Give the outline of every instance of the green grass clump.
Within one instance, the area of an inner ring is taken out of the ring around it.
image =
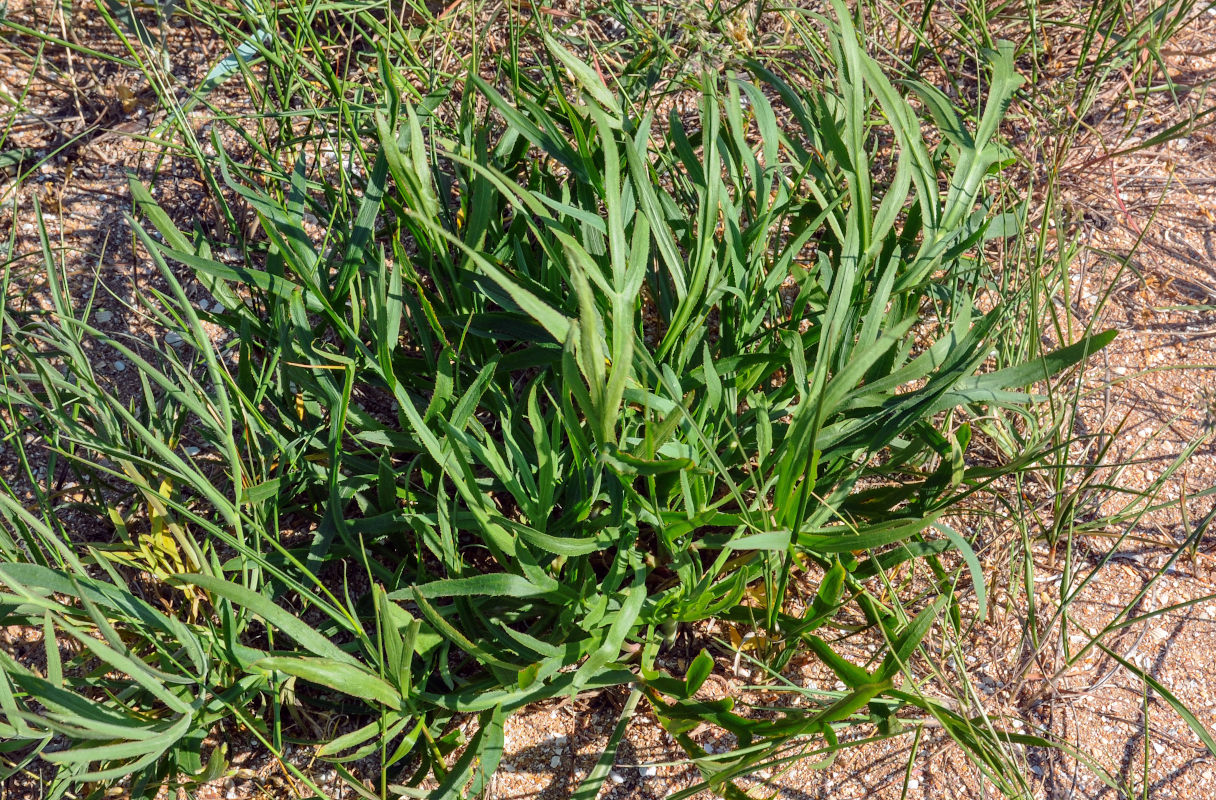
[[[275,751],[340,717],[360,723],[318,749],[365,796],[477,796],[499,764],[506,717],[537,700],[629,686],[624,717],[643,699],[718,794],[742,798],[738,779],[769,764],[836,750],[842,730],[866,723],[884,737],[903,733],[902,719],[933,719],[961,742],[996,787],[1016,795],[1025,779],[1005,767],[1015,744],[1045,744],[931,698],[907,674],[934,626],[968,627],[967,595],[985,615],[985,578],[969,542],[944,517],[1000,478],[1026,470],[1055,445],[1045,436],[1005,463],[968,458],[975,420],[1030,407],[1028,387],[1078,363],[1113,337],[1103,333],[1011,367],[986,369],[995,339],[1018,331],[986,244],[1021,231],[1021,210],[994,213],[988,183],[1013,160],[996,130],[1019,83],[1007,45],[987,51],[983,113],[970,120],[929,84],[904,80],[919,113],[862,47],[848,15],[840,9],[802,32],[821,41],[823,62],[790,81],[745,58],[693,80],[700,104],[692,120],[645,109],[646,75],[610,85],[552,37],[529,69],[509,61],[499,88],[470,71],[460,86],[417,103],[388,53],[379,54],[383,94],[344,109],[350,151],[366,154],[365,169],[331,180],[301,143],[294,164],[247,169],[219,153],[212,176],[256,212],[260,234],[244,242],[241,262],[215,257],[222,243],[179,229],[136,180],[133,227],[167,287],[141,296],[139,311],[172,335],[163,343],[103,333],[90,323],[88,301],[69,292],[45,232],[42,237],[55,308],[43,316],[4,311],[0,380],[8,442],[37,438],[49,460],[41,474],[21,449],[32,494],[0,493],[0,617],[42,630],[47,666],[38,672],[0,652],[0,731],[9,775],[39,758],[57,767],[53,795],[129,778],[133,793],[152,797],[163,782],[224,773],[222,749],[204,763],[203,738],[218,725],[241,724]],[[815,657],[847,686],[842,692],[799,689],[807,702],[775,711],[693,697],[717,665],[707,650],[676,676],[660,665],[682,634],[711,619],[753,634],[752,668],[773,681],[797,654]],[[138,396],[128,397],[94,373],[94,348],[111,348],[136,369]],[[105,535],[83,537],[64,517],[63,475],[82,492],[72,509],[104,523]],[[702,723],[735,734],[737,750],[711,756],[689,734]],[[861,632],[882,645],[868,663],[849,661],[836,640]],[[609,769],[620,729],[576,796],[593,797]],[[372,792],[345,765],[370,757],[379,771]],[[183,273],[209,290],[205,309],[186,297]],[[915,561],[919,582],[895,582],[891,572]],[[478,721],[467,742],[456,724],[472,714]]]

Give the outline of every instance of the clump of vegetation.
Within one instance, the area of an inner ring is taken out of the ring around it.
[[[38,474],[22,449],[33,502],[12,487],[0,495],[0,613],[7,624],[41,629],[47,667],[38,672],[0,652],[0,729],[10,773],[38,758],[57,766],[55,795],[127,780],[134,794],[153,796],[163,783],[223,775],[223,751],[202,746],[215,726],[235,721],[276,751],[340,716],[360,722],[316,750],[365,796],[478,796],[499,764],[506,717],[538,700],[626,687],[622,721],[643,701],[720,795],[743,798],[738,779],[770,764],[835,752],[843,729],[866,724],[880,736],[904,735],[901,719],[932,719],[963,745],[992,784],[1012,795],[1026,790],[1011,754],[1021,745],[1047,743],[932,696],[907,671],[938,627],[960,633],[986,612],[986,581],[969,539],[946,522],[960,504],[1057,451],[1054,437],[1026,435],[1008,459],[970,457],[980,418],[1012,426],[1037,400],[1030,387],[1080,363],[1114,336],[1106,332],[994,369],[994,341],[1017,336],[1021,298],[986,248],[1022,231],[1023,208],[995,209],[990,185],[1013,160],[997,129],[1020,83],[1009,44],[985,51],[982,111],[972,117],[922,80],[891,81],[839,4],[833,19],[799,19],[810,62],[789,73],[738,52],[681,86],[698,97],[695,114],[654,113],[654,48],[638,49],[613,81],[551,34],[537,34],[535,61],[504,55],[490,81],[475,60],[446,87],[422,96],[390,46],[403,31],[375,15],[363,16],[379,91],[338,103],[334,132],[275,130],[255,169],[192,143],[224,209],[245,203],[258,217],[236,260],[216,255],[230,244],[179,227],[137,180],[132,228],[164,279],[138,301],[173,342],[138,341],[100,331],[64,281],[45,231],[42,239],[54,308],[34,317],[4,310],[0,379],[8,441],[34,437],[50,458]],[[679,675],[662,666],[679,638],[710,620],[749,633],[751,669],[775,684],[794,656],[819,659],[846,687],[836,692],[786,685],[806,702],[773,710],[697,698],[716,661],[706,649]],[[93,370],[95,347],[112,348],[135,368],[141,393],[125,397]],[[64,517],[63,476],[81,492],[70,508],[105,525],[105,535],[82,537]],[[689,734],[703,724],[735,734],[735,751],[709,755]],[[863,630],[881,645],[868,663],[843,657],[837,639]],[[577,794],[592,798],[607,775],[622,725]],[[342,157],[346,174],[333,178],[311,148],[326,139]],[[347,766],[371,758],[379,771],[370,791]],[[255,24],[245,57],[271,53],[266,32]],[[286,117],[301,88],[273,81]],[[213,70],[212,83],[246,66],[236,57]],[[207,287],[203,307],[187,298],[186,280]],[[475,715],[471,738],[456,725]]]

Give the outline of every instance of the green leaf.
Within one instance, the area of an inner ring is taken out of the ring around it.
[[[874,681],[874,677],[864,669],[853,664],[838,654],[825,642],[817,636],[810,635],[804,639],[820,660],[834,672],[840,680],[850,687],[854,688],[868,684]]]
[[[1216,757],[1216,741],[1212,734],[1180,700],[1153,676],[1110,649],[1100,642],[1094,643],[1116,662],[1143,681],[1148,686],[1166,701],[1191,729],[1209,751]]]
[[[633,717],[634,712],[642,694],[641,689],[633,688],[622,707],[619,719],[602,752],[596,763],[571,796],[571,800],[595,800],[616,762],[619,746]]]
[[[900,519],[880,523],[837,534],[826,532],[833,529],[819,529],[812,533],[799,534],[797,541],[799,546],[813,552],[828,554],[852,552],[876,548],[910,538],[921,532],[932,523],[935,516],[910,520]]]
[[[311,657],[277,657],[273,656],[257,660],[249,668],[258,670],[282,672],[345,694],[400,711],[403,707],[402,697],[395,688],[363,667],[331,659]]]
[[[876,678],[880,680],[888,680],[903,669],[936,620],[942,608],[949,599],[945,596],[939,596],[913,618],[892,643],[892,649],[876,673]]]
[[[624,452],[609,445],[604,451],[601,458],[616,471],[623,475],[633,475],[656,476],[690,469],[693,465],[692,460],[685,458],[672,458],[660,460],[644,459]]]
[[[188,573],[172,575],[167,582],[171,585],[193,585],[247,609],[261,618],[266,624],[275,628],[293,639],[312,654],[351,666],[359,666],[357,660],[307,624],[296,615],[285,610],[255,591],[211,575]]]
[[[597,72],[583,60],[575,56],[563,47],[551,36],[551,35],[544,33],[543,37],[546,45],[550,51],[569,72],[579,84],[585,90],[608,111],[618,118],[616,124],[620,124],[621,109],[616,97],[607,87]]]
[[[428,599],[454,596],[461,597],[486,595],[500,597],[524,598],[558,594],[564,594],[556,583],[549,586],[538,586],[524,578],[513,574],[496,573],[473,576],[466,578],[438,580],[419,585],[410,590],[403,590],[391,593],[388,597],[395,599],[410,596],[412,592]]]
[[[953,390],[957,393],[963,394],[976,390],[992,390],[1025,387],[1048,378],[1083,361],[1113,341],[1118,334],[1117,330],[1111,329],[1101,333],[1088,336],[1077,342],[1026,363],[962,380]]]
[[[685,677],[685,685],[686,697],[692,697],[700,688],[712,672],[715,664],[714,660],[707,650],[702,649],[689,665]]]
[[[987,619],[987,592],[982,566],[975,552],[966,539],[947,525],[935,522],[934,526],[946,536],[962,556],[971,575],[973,588],[976,594],[977,608],[977,619]]]

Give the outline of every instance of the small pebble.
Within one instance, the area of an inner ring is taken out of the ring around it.
[[[616,771],[612,771],[609,775],[610,780],[615,784],[619,785],[624,783],[625,777]]]
[[[170,331],[165,336],[165,342],[171,346],[175,346],[182,343],[183,340],[179,333]]]
[[[641,774],[645,777],[654,777],[657,773],[657,768],[653,766],[646,766],[641,768]]]
[[[106,309],[99,309],[94,315],[95,321],[101,324],[105,324],[111,322],[114,316],[113,312]]]
[[[127,367],[124,361],[118,360],[113,361],[113,369],[119,372],[124,371]]]
[[[560,766],[562,760],[560,756],[556,755],[551,758],[550,763],[550,768],[556,768]]]
[[[907,783],[908,789],[913,790],[919,787],[919,780],[915,778],[910,778]]]

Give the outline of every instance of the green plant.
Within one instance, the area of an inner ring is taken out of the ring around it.
[[[139,297],[140,309],[175,337],[164,345],[101,333],[61,279],[46,232],[41,238],[56,307],[43,317],[4,312],[0,380],[8,440],[34,435],[51,455],[43,478],[24,455],[35,502],[0,493],[0,611],[7,623],[42,627],[48,667],[44,675],[0,654],[0,722],[14,770],[38,757],[60,766],[55,791],[132,776],[134,793],[154,795],[163,782],[220,774],[222,752],[205,763],[201,740],[215,725],[237,720],[273,749],[342,713],[365,724],[317,748],[365,795],[476,796],[497,766],[506,716],[531,702],[617,686],[633,686],[627,709],[643,698],[718,793],[742,798],[737,779],[772,762],[836,751],[840,729],[874,723],[883,737],[903,734],[901,719],[936,719],[1008,795],[1027,789],[1008,756],[1017,745],[1047,743],[934,700],[906,671],[934,627],[966,628],[961,594],[972,592],[984,614],[985,579],[969,542],[944,517],[997,479],[1026,471],[1056,445],[1032,436],[1005,462],[969,464],[974,420],[997,408],[1019,413],[1037,400],[1028,388],[1080,362],[1114,336],[1100,333],[999,371],[987,368],[994,339],[1017,329],[1009,306],[977,307],[1000,283],[983,247],[1021,230],[1021,213],[991,214],[988,183],[1012,160],[996,129],[1019,83],[1008,45],[988,52],[988,101],[974,126],[935,88],[909,82],[928,116],[919,116],[860,44],[848,11],[837,5],[835,19],[810,19],[801,34],[822,39],[823,60],[800,87],[741,57],[728,75],[700,74],[695,125],[637,110],[645,80],[612,87],[549,33],[538,65],[503,60],[508,95],[470,69],[459,95],[412,102],[407,74],[383,51],[377,55],[384,96],[341,107],[334,142],[349,168],[333,180],[300,143],[287,170],[267,144],[256,173],[220,155],[210,174],[256,212],[260,229],[238,266],[217,258],[201,231],[181,232],[136,181],[134,230],[168,287]],[[777,676],[795,654],[812,653],[848,687],[766,715],[694,696],[716,664],[706,651],[679,677],[656,664],[681,631],[712,619],[750,630],[758,668]],[[58,481],[66,472],[85,494],[77,508],[112,525],[103,540],[80,540],[63,526]],[[113,349],[136,368],[142,395],[127,400],[95,375],[85,343]],[[859,626],[883,646],[866,664],[842,657],[837,638]],[[701,723],[736,734],[737,750],[712,756],[689,735]],[[212,294],[206,311],[189,302],[175,269],[184,268]],[[377,792],[368,792],[344,764],[375,755]],[[926,566],[924,584],[898,584],[892,573],[912,562]],[[284,151],[295,143],[286,127],[259,132]],[[594,796],[611,760],[594,770],[578,796]],[[479,722],[468,742],[453,723],[472,714]],[[920,129],[929,120],[945,140],[931,149]],[[310,235],[307,218],[325,221],[323,237]],[[51,751],[55,735],[78,745]]]

